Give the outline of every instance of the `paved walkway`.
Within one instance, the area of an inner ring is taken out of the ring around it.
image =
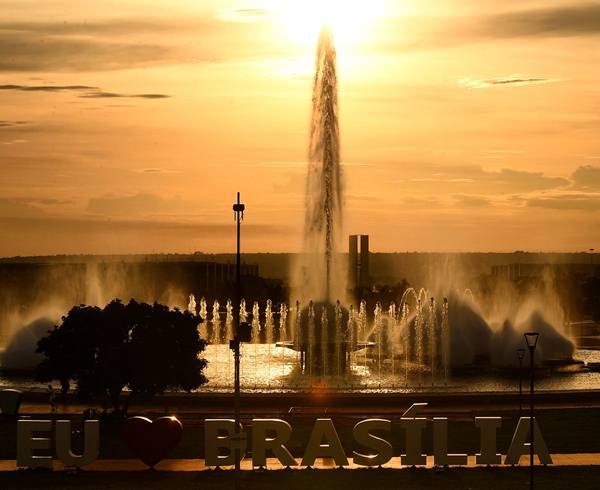
[[[215,468],[205,466],[205,459],[179,459],[175,460],[164,460],[154,468],[159,471],[174,472],[188,472],[211,471]],[[148,469],[141,461],[130,459],[122,459],[118,460],[99,460],[84,468],[89,471],[142,471]],[[552,454],[553,466],[593,466],[600,465],[600,453],[579,453],[575,454]],[[12,460],[0,460],[0,472],[16,471],[16,462]],[[395,457],[382,468],[397,469],[408,469],[409,467],[401,464],[400,458]],[[317,460],[316,468],[322,470],[337,469],[333,462]],[[280,470],[284,467],[275,459],[269,458],[268,463],[269,470]],[[246,471],[252,471],[251,459],[245,459],[242,464],[242,469]],[[475,456],[468,456],[467,468],[482,467],[475,464]],[[350,458],[350,465],[344,469],[364,469],[365,467],[354,464]],[[520,466],[528,466],[529,456],[521,456]],[[65,468],[59,461],[54,461],[54,470],[61,470]],[[433,468],[433,456],[428,456],[426,468]],[[510,466],[498,465],[497,468],[510,468]],[[223,470],[232,470],[234,467],[224,467]],[[299,466],[293,470],[300,470],[304,468]],[[301,459],[297,459],[298,465]]]
[[[274,407],[267,404],[262,407],[242,407],[242,417],[274,415],[283,416],[290,412],[290,408],[295,409],[294,415],[360,416],[370,415],[385,416],[400,416],[412,403],[405,402],[393,407],[380,406],[342,407],[305,406],[294,406],[293,403],[285,407]],[[202,406],[196,407],[185,404],[181,405],[157,404],[153,406],[141,406],[135,405],[129,408],[129,412],[138,415],[167,415],[176,414],[180,417],[190,416],[210,418],[215,418],[223,416],[231,417],[231,406],[227,405],[219,406]],[[430,405],[419,412],[424,416],[442,414],[451,418],[466,416],[470,417],[475,412],[488,412],[519,411],[519,403],[480,402],[449,406],[445,405],[435,406]],[[593,400],[562,402],[545,401],[536,402],[536,410],[557,409],[600,408],[600,400]],[[36,416],[42,414],[50,416],[49,404],[42,402],[27,401],[22,403],[20,409],[20,414]],[[84,410],[91,407],[100,408],[91,404],[70,403],[66,405],[58,404],[57,411],[53,414],[56,418],[61,415],[81,415]]]

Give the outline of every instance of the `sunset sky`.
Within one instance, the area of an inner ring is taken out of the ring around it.
[[[404,0],[332,1],[324,13],[322,0],[119,0],[0,0],[0,256],[66,253],[225,252],[235,250],[232,204],[239,189],[247,206],[244,241],[245,251],[298,251],[304,215],[303,202],[314,51],[320,23],[329,17],[338,43],[342,153],[346,190],[346,232],[370,234],[374,251],[580,251],[600,247],[600,2],[553,0]]]

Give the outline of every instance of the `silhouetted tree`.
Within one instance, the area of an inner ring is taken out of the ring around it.
[[[77,394],[83,399],[91,397],[107,397],[116,412],[126,411],[131,400],[139,394],[148,395],[160,394],[169,389],[193,390],[208,381],[202,373],[207,361],[198,357],[207,344],[199,335],[197,327],[202,320],[197,316],[158,304],[151,305],[131,300],[126,306],[119,300],[114,300],[103,308],[84,306],[74,307],[48,335],[39,341],[37,351],[46,357],[37,367],[36,379],[44,383],[54,380],[60,381],[64,394],[68,390],[71,382],[75,382]],[[131,392],[123,404],[120,395],[126,386]]]

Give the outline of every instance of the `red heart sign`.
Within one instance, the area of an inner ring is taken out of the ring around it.
[[[182,438],[183,427],[180,421],[174,417],[163,417],[158,419],[154,422],[148,418],[136,416],[125,420],[121,428],[121,437],[129,447],[148,467],[153,467],[166,457],[178,444]]]

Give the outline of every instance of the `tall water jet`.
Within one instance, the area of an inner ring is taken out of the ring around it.
[[[216,299],[213,304],[212,315],[212,343],[218,343],[221,341],[220,330],[221,326],[219,309],[220,305]]]
[[[226,341],[233,338],[234,335],[233,330],[233,319],[234,321],[233,312],[233,307],[231,299],[227,299],[226,306],[226,316],[225,327],[226,335],[224,339]]]
[[[240,318],[240,322],[244,323],[247,322],[247,316],[246,303],[244,298],[243,297],[240,301],[240,313],[239,311]]]
[[[188,304],[187,311],[188,311],[195,315],[197,313],[196,311],[197,305],[196,303],[194,294],[190,294],[188,298],[189,299]]]
[[[260,312],[258,300],[253,303],[252,314],[252,324],[251,322],[252,330],[252,341],[256,344],[260,342],[261,325],[260,324]]]
[[[300,299],[307,306],[299,312],[298,348],[302,353],[304,372],[316,376],[338,374],[345,372],[346,350],[346,340],[341,325],[347,323],[347,310],[341,311],[341,305],[336,309],[337,301],[346,299],[346,279],[345,269],[338,253],[342,235],[342,178],[340,164],[340,153],[338,111],[337,61],[332,35],[329,27],[324,27],[320,34],[316,54],[316,62],[312,98],[312,107],[308,153],[308,171],[306,183],[305,220],[303,252],[296,275],[295,299]]]
[[[199,314],[202,319],[206,322],[207,318],[207,303],[205,298],[203,296],[200,301],[200,309]]]
[[[300,287],[299,295],[304,302],[311,300],[326,303],[331,303],[338,299],[344,299],[346,283],[342,265],[336,253],[342,234],[342,215],[343,191],[340,161],[336,53],[331,32],[328,27],[324,27],[320,33],[316,56],[316,69],[313,87],[310,132],[308,173],[306,187],[306,205],[304,247],[304,259],[301,270]]]
[[[282,303],[280,306],[279,315],[279,335],[280,341],[284,342],[287,341],[287,324],[288,308],[286,304]]]

